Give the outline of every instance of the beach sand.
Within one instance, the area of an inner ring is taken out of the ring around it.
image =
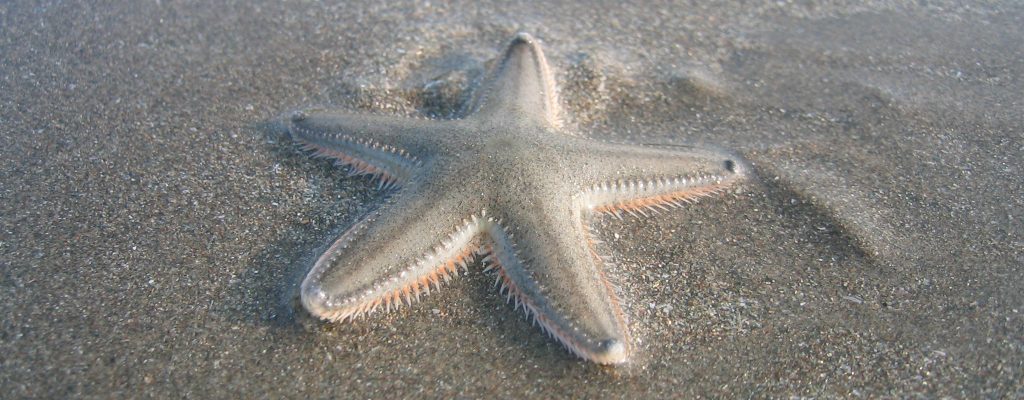
[[[746,2],[742,4],[543,5],[347,2],[343,4],[149,1],[88,5],[59,2],[12,2],[0,6],[0,397],[280,397],[397,398],[436,397],[898,397],[1011,398],[1024,396],[1024,170],[1024,6],[1011,2],[969,6],[937,1],[895,6],[885,2]],[[569,125],[594,138],[635,143],[708,145],[733,150],[753,163],[755,178],[725,195],[652,218],[601,218],[594,222],[617,264],[609,273],[624,297],[638,349],[633,362],[613,369],[579,361],[503,301],[476,263],[471,274],[409,308],[345,324],[316,322],[296,302],[297,286],[314,260],[336,236],[384,198],[371,182],[305,156],[281,133],[279,117],[310,104],[403,115],[449,116],[457,113],[504,44],[520,29],[539,37],[556,72]]]

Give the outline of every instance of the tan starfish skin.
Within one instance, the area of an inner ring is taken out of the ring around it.
[[[476,97],[472,113],[459,120],[432,120],[316,110],[294,113],[288,130],[293,140],[316,156],[331,158],[354,173],[374,175],[383,187],[398,187],[380,208],[345,232],[316,262],[301,286],[301,302],[310,313],[326,320],[343,321],[413,302],[467,269],[473,259],[482,256],[486,271],[493,271],[504,295],[546,332],[578,357],[605,365],[627,362],[634,347],[618,296],[605,275],[606,259],[597,254],[588,221],[596,213],[631,214],[663,211],[719,192],[745,177],[746,165],[737,157],[723,152],[694,148],[667,148],[603,143],[567,131],[561,126],[555,83],[539,43],[528,34],[520,33],[512,40]]]

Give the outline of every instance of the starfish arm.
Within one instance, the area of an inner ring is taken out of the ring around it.
[[[502,291],[517,308],[521,306],[533,322],[579,357],[602,364],[617,364],[626,361],[631,351],[631,341],[623,312],[613,286],[607,279],[603,270],[603,262],[592,249],[582,219],[583,210],[576,206],[569,207],[563,201],[546,206],[516,202],[501,209],[507,210],[508,223],[497,222],[488,232],[488,244],[484,249],[490,253],[484,260],[490,264],[487,269],[496,269]]]
[[[407,182],[423,161],[414,154],[433,155],[432,137],[421,132],[439,127],[447,122],[345,112],[303,111],[292,115],[288,133],[295,142],[315,156],[334,159],[337,164],[349,167],[353,175],[371,175],[378,179],[382,187]]]
[[[523,120],[529,120],[547,126],[557,127],[561,124],[556,86],[547,61],[539,44],[530,34],[519,33],[511,42],[476,97],[475,115],[479,118],[497,121],[519,123]]]
[[[747,166],[740,158],[728,153],[692,147],[676,148],[649,146],[628,146],[589,142],[585,146],[586,150],[570,157],[570,165],[580,173],[574,176],[582,192],[577,195],[587,210],[610,213],[620,217],[622,212],[645,214],[651,212],[656,213],[671,207],[677,207],[720,192],[742,179],[747,173]]]
[[[408,188],[403,188],[394,198],[400,199],[380,208],[345,232],[316,262],[301,286],[301,298],[305,307],[312,315],[329,320],[350,320],[378,309],[396,309],[403,303],[410,304],[460,273],[475,256],[479,233],[486,221],[478,215],[459,216],[451,211],[467,203],[451,198],[433,198],[422,192],[407,192]]]

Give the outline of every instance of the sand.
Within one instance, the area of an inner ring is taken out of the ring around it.
[[[2,397],[336,397],[340,398],[495,397],[900,397],[1011,398],[1024,396],[1024,199],[1024,104],[1024,7],[1014,1],[972,6],[941,2],[748,2],[742,4],[573,5],[402,3],[392,5],[222,2],[203,4],[152,1],[94,5],[20,2],[0,4],[0,372]],[[754,165],[756,178],[727,195],[653,218],[601,219],[595,222],[618,265],[610,273],[623,293],[639,348],[631,364],[613,369],[580,362],[505,304],[479,270],[408,309],[346,325],[314,321],[295,301],[297,285],[324,246],[383,198],[373,184],[298,153],[274,122],[289,110],[314,104],[406,115],[447,116],[457,112],[504,43],[520,29],[541,39],[558,78],[569,122],[591,137],[638,143],[715,145],[739,153]]]

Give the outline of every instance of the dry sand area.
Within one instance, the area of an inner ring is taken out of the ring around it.
[[[1024,6],[1015,1],[982,3],[813,1],[548,4],[422,1],[380,5],[375,0],[332,5],[315,2],[6,2],[0,5],[0,388],[0,397],[200,398],[271,397],[397,398],[880,397],[1024,398],[1024,79]],[[697,144],[730,149],[752,163],[755,178],[726,194],[652,218],[596,219],[595,225],[617,265],[608,272],[623,296],[638,349],[630,364],[613,368],[580,362],[505,303],[477,262],[466,276],[409,308],[344,324],[315,321],[296,301],[298,283],[331,240],[385,199],[374,183],[299,152],[279,127],[288,111],[312,104],[399,115],[445,118],[457,115],[504,44],[518,31],[532,32],[543,44],[558,81],[567,124],[595,139],[648,144]]]

